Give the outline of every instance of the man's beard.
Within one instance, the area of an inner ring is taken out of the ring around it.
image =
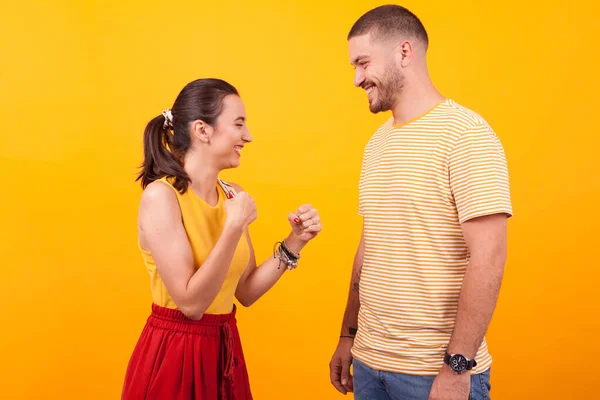
[[[405,78],[393,63],[389,63],[386,67],[383,78],[379,82],[377,85],[377,98],[370,103],[369,107],[371,112],[376,114],[377,113],[391,110],[398,95],[402,92]]]

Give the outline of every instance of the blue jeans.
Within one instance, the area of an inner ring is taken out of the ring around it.
[[[427,400],[429,396],[435,376],[418,376],[399,374],[375,370],[355,359],[353,361],[353,376],[354,398],[357,400]],[[471,380],[471,386],[469,400],[490,400],[490,369],[480,374],[472,375]]]

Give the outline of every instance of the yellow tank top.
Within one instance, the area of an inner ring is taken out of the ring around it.
[[[183,223],[193,254],[195,270],[200,268],[214,247],[220,236],[226,220],[226,215],[224,204],[226,197],[225,191],[234,192],[228,185],[221,181],[217,186],[218,196],[218,201],[216,205],[212,206],[208,204],[190,188],[183,194],[176,190],[166,177],[159,180],[170,186],[176,194],[181,211]],[[249,263],[249,248],[245,232],[240,239],[224,282],[216,298],[206,311],[207,314],[225,314],[231,312],[233,308],[234,295],[240,278]],[[177,309],[175,302],[173,301],[160,277],[151,253],[139,246],[146,268],[150,275],[151,290],[153,302],[162,307]]]

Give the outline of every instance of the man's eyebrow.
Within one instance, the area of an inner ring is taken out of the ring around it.
[[[355,58],[352,63],[353,64],[358,64],[361,59],[368,58],[368,56],[364,55],[360,55],[356,57]]]

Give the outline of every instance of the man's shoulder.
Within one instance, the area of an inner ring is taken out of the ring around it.
[[[491,129],[491,128],[486,119],[477,112],[472,109],[461,104],[453,100],[449,100],[448,103],[449,107],[446,108],[446,117],[450,123],[453,123],[457,128],[461,128],[465,130],[477,127],[485,127]]]

